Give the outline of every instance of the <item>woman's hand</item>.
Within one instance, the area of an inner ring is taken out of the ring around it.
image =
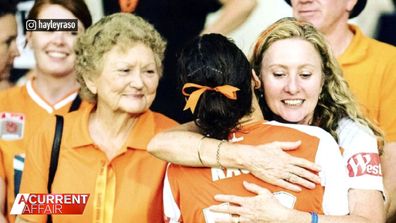
[[[216,222],[220,223],[227,222],[232,223],[236,222],[243,223],[255,223],[262,222],[264,223],[287,222],[287,218],[290,210],[279,203],[278,201],[271,192],[264,188],[252,183],[244,182],[243,185],[247,190],[257,194],[257,196],[251,197],[245,197],[230,195],[216,195],[215,198],[217,201],[229,203],[229,205],[217,205],[210,208],[211,211],[225,213],[235,215],[239,215],[238,216],[226,219],[217,219]]]
[[[296,142],[275,142],[259,146],[253,149],[250,147],[249,152],[243,153],[241,152],[242,161],[241,161],[245,168],[251,172],[252,174],[266,182],[280,187],[294,191],[301,191],[301,186],[311,189],[315,188],[315,183],[320,183],[320,177],[314,173],[320,171],[320,167],[314,163],[301,158],[295,157],[288,154],[282,150],[291,150],[298,149],[301,143],[301,140]]]

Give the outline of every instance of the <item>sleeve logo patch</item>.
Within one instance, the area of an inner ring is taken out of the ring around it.
[[[0,115],[0,135],[1,139],[6,140],[18,140],[23,138],[24,127],[25,123],[25,118],[24,114],[18,113],[2,112]]]
[[[381,176],[382,176],[382,174],[380,160],[378,153],[360,153],[352,156],[347,162],[347,167],[349,175],[349,177],[356,177],[364,175]]]

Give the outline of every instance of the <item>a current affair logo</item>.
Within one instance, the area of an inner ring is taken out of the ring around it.
[[[56,215],[67,214],[81,214],[83,213],[89,197],[89,194],[24,194],[20,193],[22,194],[18,194],[15,200],[10,213],[11,215],[28,214],[46,214],[44,215],[52,214]]]

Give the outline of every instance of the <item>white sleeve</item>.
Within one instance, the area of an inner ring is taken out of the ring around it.
[[[163,192],[163,200],[164,214],[164,218],[166,223],[176,223],[180,222],[181,218],[181,212],[173,196],[173,195],[169,181],[168,176],[168,172],[169,166],[172,164],[168,164],[168,165],[164,181]]]
[[[381,168],[380,159],[378,152],[378,146],[376,138],[370,129],[349,119],[342,119],[339,124],[339,128],[336,130],[339,138],[339,145],[344,149],[343,158],[348,171],[349,184],[350,188],[358,189],[377,190],[383,192],[384,190]]]
[[[319,175],[322,181],[322,186],[324,186],[323,204],[322,204],[324,213],[327,215],[345,215],[349,213],[348,198],[348,193],[349,187],[347,181],[347,173],[340,150],[338,145],[332,136],[328,133],[323,130],[323,134],[317,134],[320,140],[317,153],[316,154],[315,163],[321,166],[321,171]]]

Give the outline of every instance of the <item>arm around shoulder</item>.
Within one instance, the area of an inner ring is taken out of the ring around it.
[[[218,166],[217,154],[216,153],[219,145],[222,141],[215,139],[204,137],[199,131],[197,126],[193,122],[189,122],[159,133],[153,137],[148,146],[148,152],[159,158],[172,163],[189,166],[195,166],[199,167],[202,166],[213,167]],[[228,167],[239,168],[243,167],[238,162],[240,156],[238,153],[240,145],[228,143],[222,143],[222,152],[221,160],[219,160],[223,166]]]

